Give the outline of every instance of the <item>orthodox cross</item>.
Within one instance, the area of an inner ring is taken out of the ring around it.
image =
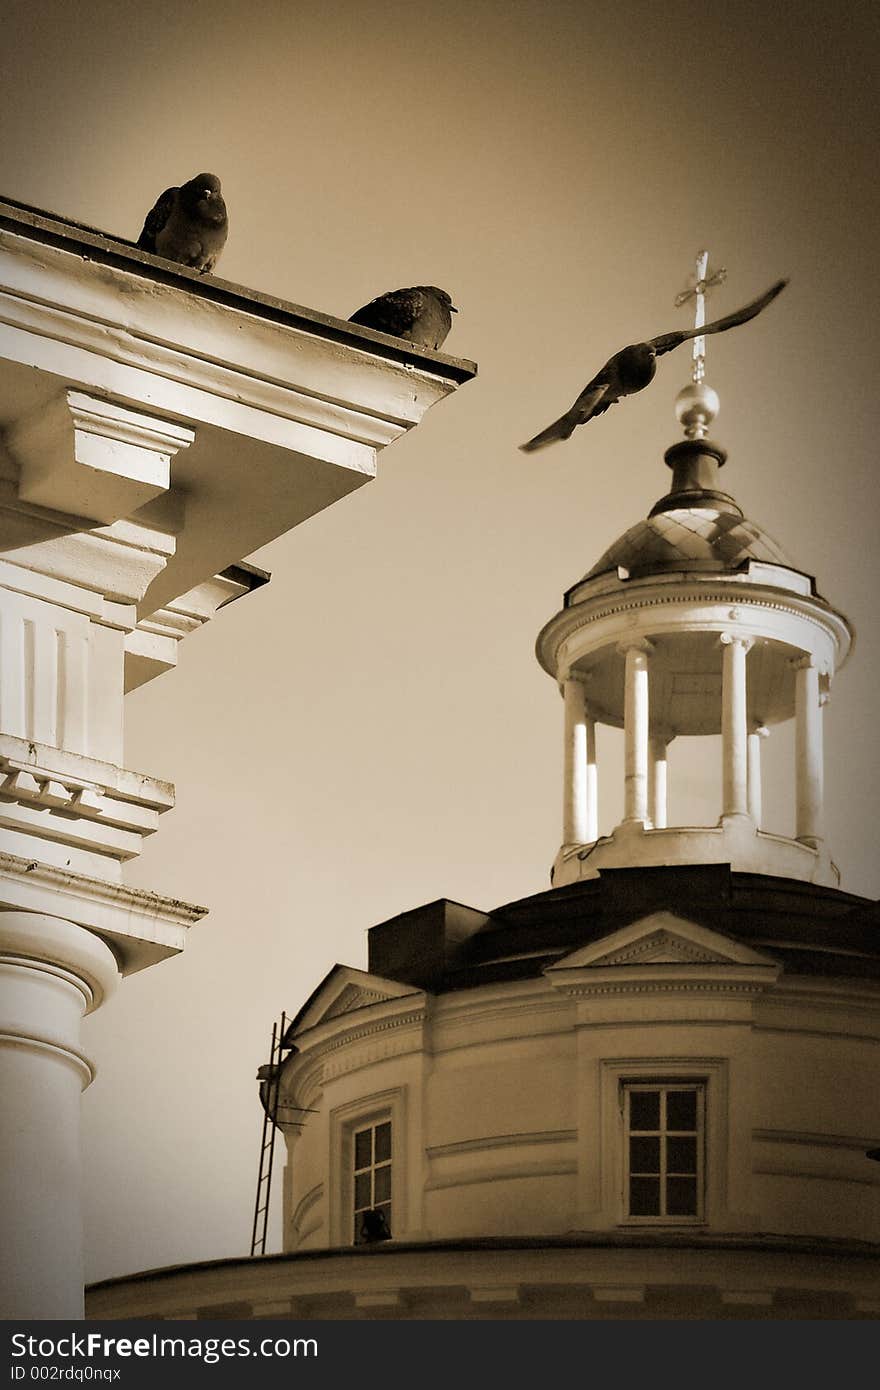
[[[695,301],[695,310],[694,325],[697,329],[703,327],[706,321],[705,312],[705,298],[708,293],[726,279],[726,269],[722,268],[708,272],[708,251],[699,251],[695,263],[695,275],[693,283],[690,287],[676,296],[675,306],[680,307],[693,297]],[[705,377],[705,340],[703,336],[697,336],[693,342],[693,361],[692,378],[695,383],[701,383]]]

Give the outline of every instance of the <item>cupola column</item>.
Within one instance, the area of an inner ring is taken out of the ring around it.
[[[586,843],[594,843],[598,838],[598,773],[596,749],[596,721],[588,716],[585,723],[586,737]]]
[[[747,750],[748,806],[748,812],[756,827],[760,828],[762,817],[761,742],[770,734],[765,726],[759,726],[749,732]]]
[[[584,682],[571,676],[563,682],[564,710],[564,757],[563,844],[581,844],[593,842],[597,837],[597,774],[595,744],[595,723],[587,714]]]
[[[655,732],[651,735],[649,750],[649,799],[648,814],[654,829],[663,829],[667,827],[667,753],[669,738],[663,733]]]
[[[722,816],[749,815],[748,783],[746,658],[752,640],[739,634],[725,633],[721,637],[723,648],[722,685],[722,731],[723,795]]]
[[[653,648],[645,639],[634,639],[619,645],[619,649],[625,656],[624,721],[625,753],[624,821],[644,823],[648,818],[649,714],[649,656]]]
[[[822,719],[819,685],[819,671],[812,656],[806,656],[796,664],[795,711],[796,804],[796,838],[816,848],[823,838],[823,764]]]

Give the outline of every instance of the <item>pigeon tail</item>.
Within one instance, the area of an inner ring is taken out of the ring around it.
[[[578,417],[568,412],[527,442],[519,446],[520,450],[524,452],[534,452],[554,442],[570,438],[579,421]]]

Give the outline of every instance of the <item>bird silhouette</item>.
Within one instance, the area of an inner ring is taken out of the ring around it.
[[[379,1242],[393,1238],[384,1213],[381,1209],[369,1209],[364,1211],[359,1234],[361,1243],[367,1244]]]
[[[434,286],[417,286],[388,292],[373,300],[351,315],[349,321],[411,342],[415,345],[432,349],[439,349],[450,331],[452,321],[451,314],[458,312],[446,291]]]
[[[601,413],[623,397],[634,394],[649,385],[655,375],[657,358],[673,350],[689,339],[725,331],[747,322],[761,312],[782,290],[789,281],[782,279],[763,295],[738,311],[698,328],[674,331],[645,342],[627,346],[612,356],[581,392],[569,410],[549,426],[519,448],[530,453],[556,441],[569,438],[575,429]]]
[[[218,177],[209,173],[201,173],[183,185],[165,190],[147,216],[137,244],[139,248],[205,273],[212,271],[226,242],[228,231],[227,211]]]

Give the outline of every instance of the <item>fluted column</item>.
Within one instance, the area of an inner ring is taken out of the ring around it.
[[[749,815],[748,787],[746,658],[752,639],[736,634],[726,633],[720,638],[723,646],[722,687],[722,733],[723,793],[722,816]]]
[[[770,732],[763,725],[749,731],[747,749],[748,807],[748,811],[757,828],[761,826],[762,816],[761,742]]]
[[[651,644],[642,638],[621,644],[618,649],[625,654],[624,725],[625,747],[624,821],[645,823],[648,817],[649,711],[649,656],[652,649]]]
[[[660,732],[655,732],[650,736],[649,751],[649,817],[654,829],[663,829],[667,827],[667,753],[669,738]]]
[[[822,718],[819,687],[819,671],[812,658],[808,656],[796,663],[795,710],[796,808],[796,838],[816,848],[823,838],[823,759]]]

